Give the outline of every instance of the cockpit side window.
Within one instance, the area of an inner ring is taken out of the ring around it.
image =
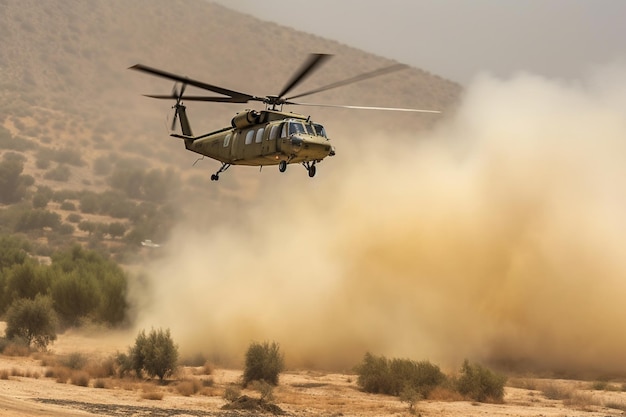
[[[325,129],[322,125],[318,124],[314,124],[315,130],[318,136],[327,137]]]

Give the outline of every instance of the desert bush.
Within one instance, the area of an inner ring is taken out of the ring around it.
[[[14,338],[11,342],[7,343],[2,350],[2,353],[7,356],[26,357],[30,355],[31,351],[30,347],[23,339],[19,338]]]
[[[83,370],[88,362],[87,357],[83,354],[79,352],[73,352],[59,359],[59,363],[63,366],[73,370]]]
[[[55,312],[52,306],[52,300],[47,296],[38,295],[33,299],[18,299],[10,306],[6,314],[6,336],[10,339],[17,337],[24,339],[29,347],[32,343],[38,348],[45,349],[48,345],[56,339],[56,331],[57,321]]]
[[[33,208],[45,208],[51,199],[53,194],[52,188],[45,186],[38,186],[37,190],[33,196],[32,202]]]
[[[439,367],[427,361],[418,362],[406,359],[395,359],[389,360],[383,356],[378,357],[366,352],[363,362],[355,368],[358,375],[357,383],[365,392],[380,393],[398,396],[404,391],[411,389],[423,398],[427,397],[431,390],[445,381],[445,375],[440,371]]]
[[[26,240],[16,236],[10,235],[0,235],[0,271],[4,268],[12,266],[15,264],[23,264],[28,257],[28,252],[32,250],[31,244]]]
[[[78,150],[65,147],[67,148],[63,148],[51,150],[45,150],[44,152],[48,154],[51,159],[60,164],[66,164],[74,166],[83,166],[84,162],[81,156],[81,152]]]
[[[260,393],[260,399],[263,401],[270,402],[274,401],[273,389],[273,385],[270,384],[263,380],[259,381],[260,380],[255,380],[250,384],[252,389]]]
[[[180,381],[176,384],[176,389],[178,393],[184,396],[190,396],[195,394],[199,392],[202,387],[202,382],[194,378],[190,379],[187,379]]]
[[[82,218],[79,214],[75,213],[71,213],[67,216],[66,220],[69,222],[73,223],[77,223],[77,224],[81,222]]]
[[[555,382],[548,382],[546,383],[540,383],[539,389],[545,398],[552,400],[567,400],[571,398],[574,392],[575,391],[571,388]]]
[[[24,166],[22,160],[10,157],[10,153],[4,155],[3,159],[0,163],[0,203],[8,204],[17,202],[23,199],[26,194],[26,187],[29,186],[26,176],[21,174]]]
[[[108,385],[106,380],[101,378],[98,378],[94,380],[93,385],[94,388],[103,389],[108,388]]]
[[[40,229],[47,227],[54,229],[58,228],[61,223],[61,218],[59,214],[43,209],[24,210],[18,217],[14,230],[18,232]]]
[[[44,175],[45,179],[51,180],[59,182],[66,182],[70,179],[71,171],[69,167],[65,165],[57,165],[56,167],[48,170]]]
[[[8,370],[4,369],[0,371],[0,380],[8,380],[9,378],[9,374]]]
[[[76,208],[75,204],[69,201],[63,201],[60,205],[60,209],[70,211],[74,211],[77,209]],[[68,216],[68,217],[74,215],[74,214],[79,217],[77,218],[80,219],[80,216],[77,214],[73,213]],[[72,221],[75,222],[79,222],[77,221]]]
[[[132,367],[140,378],[143,370],[151,377],[158,376],[161,381],[171,374],[176,368],[178,357],[178,349],[171,337],[169,329],[165,331],[161,329],[156,330],[152,329],[146,337],[144,329],[139,333],[136,339],[135,344],[129,351]]]
[[[88,373],[84,371],[75,371],[71,373],[70,379],[70,383],[77,386],[87,387],[89,385],[90,377]]]
[[[231,385],[227,386],[224,392],[223,398],[227,401],[229,402],[233,402],[239,398],[241,394],[241,390],[239,386],[235,385]]]
[[[466,359],[461,368],[460,375],[457,381],[457,388],[460,393],[476,401],[483,402],[487,401],[502,402],[504,395],[504,388],[507,378],[477,364],[472,364]]]
[[[162,400],[164,395],[164,393],[156,387],[150,384],[144,384],[142,387],[142,391],[141,398],[149,400]]]
[[[243,387],[247,386],[251,381],[264,381],[273,385],[277,385],[279,380],[279,375],[284,369],[284,358],[279,346],[276,342],[268,343],[269,342],[260,343],[254,342],[250,344],[245,355],[245,366],[243,376]]]

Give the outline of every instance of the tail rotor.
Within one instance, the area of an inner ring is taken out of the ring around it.
[[[175,111],[170,130],[173,131],[175,130],[176,124],[181,108],[184,108],[184,105],[182,103],[182,98],[187,85],[186,83],[183,83],[179,93],[177,86],[177,84],[174,85],[171,96],[176,99],[176,104],[172,107]]]

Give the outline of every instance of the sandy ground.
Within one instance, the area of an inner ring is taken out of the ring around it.
[[[106,379],[106,388],[94,388],[94,378],[87,387],[77,386],[69,382],[61,383],[54,378],[45,376],[51,361],[49,356],[34,354],[29,357],[0,356],[0,397],[0,415],[9,417],[26,416],[234,416],[260,415],[258,412],[226,411],[220,409],[226,402],[223,398],[224,389],[241,378],[241,370],[215,369],[211,376],[202,375],[199,368],[184,368],[176,376],[180,379],[213,379],[213,384],[190,396],[181,395],[176,387],[176,380],[163,385],[154,382],[131,379]],[[420,401],[416,406],[415,415],[430,416],[621,416],[626,408],[626,393],[619,391],[593,391],[590,382],[555,380],[515,379],[506,389],[504,404],[484,404],[465,401]],[[275,403],[290,416],[411,416],[407,406],[394,397],[359,392],[354,375],[301,371],[282,373],[280,384],[274,391]],[[130,344],[128,336],[123,334],[109,335],[72,332],[60,336],[52,349],[56,356],[79,351],[90,357],[105,356],[116,351],[123,351]],[[547,384],[574,393],[571,400],[550,400],[537,388]],[[156,392],[163,395],[161,400],[146,399],[145,392]],[[258,398],[258,392],[245,390],[241,393]],[[531,387],[536,389],[517,388],[513,386]]]

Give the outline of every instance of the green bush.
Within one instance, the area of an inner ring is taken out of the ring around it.
[[[49,170],[44,174],[44,178],[47,179],[59,182],[66,182],[70,179],[71,171],[68,166],[59,164],[54,168]]]
[[[23,199],[26,194],[26,189],[29,185],[27,180],[27,176],[22,175],[23,167],[23,160],[10,156],[16,154],[8,153],[4,155],[3,159],[0,163],[0,203],[8,204],[17,202]]]
[[[39,348],[45,349],[48,345],[56,339],[56,315],[52,306],[52,300],[46,296],[38,295],[33,299],[17,299],[11,306],[7,312],[6,317],[7,326],[5,332],[8,339],[20,338],[26,341],[29,346],[32,344]]]
[[[3,268],[12,266],[15,264],[23,264],[28,257],[28,252],[32,250],[31,245],[27,240],[11,235],[0,235],[0,273]]]
[[[158,376],[161,381],[167,376],[171,375],[176,368],[178,357],[178,348],[174,343],[171,337],[169,328],[165,332],[161,329],[157,330],[152,329],[150,333],[146,336],[144,329],[138,334],[134,346],[129,349],[129,356],[132,369],[136,372],[138,377],[141,377],[143,370],[151,377]]]
[[[277,343],[273,342],[271,344],[267,342],[261,343],[253,342],[249,347],[245,355],[245,365],[243,377],[243,384],[245,388],[251,381],[264,381],[273,385],[277,385],[279,380],[279,375],[284,369],[284,358]]]
[[[461,368],[460,375],[457,381],[457,390],[462,394],[476,401],[483,402],[487,401],[498,402],[502,402],[504,395],[504,386],[507,379],[504,375],[497,374],[486,368],[478,364],[472,364],[466,359]]]
[[[48,227],[52,229],[55,229],[61,225],[61,218],[59,214],[43,209],[34,209],[32,210],[23,211],[19,216],[16,224],[14,228],[16,232],[25,232],[25,231],[41,229]]]
[[[389,360],[383,356],[375,356],[367,352],[362,363],[356,367],[358,378],[357,383],[365,392],[378,393],[399,396],[404,392],[413,391],[421,397],[426,398],[432,389],[442,384],[446,379],[439,367],[427,361],[418,362],[406,359],[395,359]]]

